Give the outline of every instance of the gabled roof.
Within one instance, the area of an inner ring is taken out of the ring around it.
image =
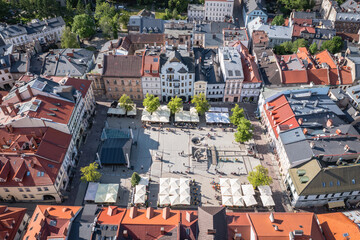
[[[110,77],[127,77],[140,78],[141,76],[142,58],[143,57],[134,55],[130,56],[120,55],[104,55],[104,65],[103,76]]]
[[[198,208],[198,214],[199,218],[198,222],[199,230],[199,239],[227,239],[227,230],[226,215],[226,211],[224,207],[203,206]],[[208,230],[215,230],[215,234],[208,234]]]
[[[248,14],[254,11],[255,10],[260,10],[266,13],[266,9],[265,11],[263,7],[260,2],[261,1],[255,0],[247,0],[246,2],[245,0],[244,7],[245,9],[247,14]]]
[[[347,234],[349,239],[360,239],[360,231],[358,226],[341,212],[334,212],[336,213],[331,213],[317,214],[317,217],[319,221],[323,231],[326,238],[327,239],[339,240],[343,240],[344,238],[344,234],[348,233]]]
[[[0,239],[6,239],[5,237],[7,236],[7,240],[8,239],[14,239],[26,213],[27,209],[25,208],[17,208],[4,206],[0,206]]]
[[[29,240],[34,239],[45,240],[53,238],[64,239],[66,238],[70,229],[71,223],[76,215],[78,214],[82,207],[76,206],[67,206],[45,205],[38,205],[35,210],[31,219],[28,225],[27,230],[24,236],[24,239]]]
[[[81,79],[75,78],[67,78],[67,79],[64,85],[67,86],[72,86],[77,90],[81,92],[83,98],[85,98],[86,95],[91,85],[92,81],[92,80]]]
[[[337,68],[337,65],[331,55],[328,50],[323,50],[323,51],[315,55],[315,59],[320,65],[324,63],[326,63],[331,68]]]

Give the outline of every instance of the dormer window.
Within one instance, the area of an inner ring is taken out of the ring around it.
[[[150,73],[150,70],[145,70],[145,73]]]

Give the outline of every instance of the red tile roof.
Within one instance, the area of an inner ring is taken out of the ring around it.
[[[280,130],[286,130],[295,128],[299,127],[299,125],[297,121],[289,103],[284,95],[282,95],[264,105],[264,109],[267,117],[273,130],[276,137],[278,137],[278,133],[277,129],[279,126]]]
[[[11,128],[11,133],[3,129],[0,129],[0,136],[2,157],[0,157],[0,178],[4,180],[0,182],[0,187],[27,186],[36,186],[51,185],[54,183],[61,165],[67,152],[72,136],[70,135],[51,128]],[[24,142],[19,143],[20,139],[24,139]],[[18,146],[16,151],[14,146]],[[25,157],[21,155],[25,153]]]
[[[14,239],[19,228],[22,222],[27,210],[26,208],[18,208],[3,206],[0,205],[0,239],[5,239],[6,235],[8,240]]]
[[[351,69],[348,67],[342,67],[340,70],[341,83],[344,85],[349,85],[353,83],[352,75],[351,73]]]
[[[312,19],[307,19],[297,18],[293,18],[292,20],[293,24],[303,26],[307,26],[312,25]]]
[[[142,58],[141,56],[131,55],[127,56],[123,55],[104,55],[104,67],[103,74],[104,76],[113,77],[129,77],[140,78],[141,76]]]
[[[249,218],[254,230],[258,240],[289,240],[289,233],[298,230],[302,230],[304,234],[300,237],[296,235],[295,239],[300,240],[309,240],[311,239],[322,240],[323,238],[321,231],[318,224],[314,213],[287,213],[273,212],[274,222],[271,222],[269,218],[270,213],[258,213],[248,213]],[[278,231],[274,229],[274,225],[278,227]]]
[[[293,27],[293,31],[292,36],[297,37],[301,37],[301,33],[306,32],[304,33],[308,32],[307,33],[315,34],[315,29],[314,27],[310,27],[304,26],[294,25]]]
[[[233,212],[228,212],[226,215],[228,227],[228,240],[233,240],[235,236],[236,233],[241,233],[241,239],[244,240],[250,240],[251,238],[251,232],[250,234],[251,229],[251,225],[247,213]]]
[[[360,231],[358,226],[342,213],[340,212],[335,212],[337,213],[318,214],[317,217],[318,218],[320,223],[326,239],[339,240],[343,240],[347,238],[344,238],[343,234],[347,233],[348,235],[348,239],[360,239]]]
[[[126,212],[126,209],[117,207],[115,206],[110,206],[102,208],[98,216],[98,222],[99,224],[110,225],[119,225],[123,218]]]
[[[306,70],[293,70],[291,71],[282,71],[283,84],[307,84],[308,82],[308,78]]]
[[[337,68],[337,66],[334,60],[331,55],[328,51],[329,50],[325,50],[315,55],[315,58],[319,65],[320,64],[325,63],[329,65],[330,68]]]
[[[143,57],[142,76],[149,77],[159,77],[159,71],[160,61],[160,57],[158,56],[143,56]],[[155,73],[152,71],[156,71]]]
[[[92,80],[81,79],[73,78],[67,78],[67,79],[64,85],[69,86],[73,86],[74,88],[82,93],[82,96],[84,99],[87,93],[89,88],[90,88],[92,81]]]
[[[240,42],[241,55],[241,59],[243,68],[244,76],[244,83],[258,83],[262,82],[261,79],[258,68],[257,64],[255,62],[255,57],[250,54],[248,49]]]
[[[74,206],[65,206],[43,205],[38,205],[35,210],[27,228],[27,232],[25,233],[24,238],[29,237],[28,240],[35,239],[40,235],[39,240],[45,240],[50,238],[63,238],[65,239],[68,235],[69,228],[73,217],[80,211],[82,207]]]
[[[313,82],[316,85],[327,85],[329,84],[328,69],[324,68],[322,69],[311,69],[307,70],[308,76],[308,81],[309,83]]]

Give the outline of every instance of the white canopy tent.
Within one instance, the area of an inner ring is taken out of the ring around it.
[[[176,205],[180,204],[180,196],[178,195],[172,195],[168,198],[170,198],[171,205]]]
[[[230,178],[229,180],[231,187],[239,187],[240,188],[241,187],[241,183],[239,178]]]
[[[161,123],[165,123],[169,122],[170,112],[170,111],[166,105],[161,105],[156,111],[151,114],[145,109],[143,110],[142,115],[141,121],[148,122]]]
[[[180,195],[189,195],[190,197],[190,189],[189,185],[186,189],[186,187],[180,187],[180,192],[179,190]]]
[[[224,196],[231,196],[232,195],[231,188],[229,187],[221,187],[221,194]]]
[[[162,195],[169,195],[170,188],[168,187],[162,187],[160,186],[159,190],[159,194]]]
[[[169,196],[167,195],[159,195],[159,204],[162,205],[167,205],[171,203],[170,200]]]
[[[234,196],[232,197],[233,205],[234,206],[244,207],[244,204],[242,196]]]
[[[126,112],[127,116],[136,116],[137,115],[137,111],[136,104],[133,104],[133,109],[132,110],[127,112],[127,114]]]
[[[169,185],[170,179],[168,178],[160,178],[160,188],[163,187],[169,187]]]
[[[257,205],[257,202],[254,196],[252,195],[246,195],[242,197],[246,206],[248,207]]]
[[[222,196],[222,205],[229,206],[233,206],[233,204],[232,197],[230,196]]]
[[[177,195],[181,192],[180,191],[179,187],[171,187],[169,193],[171,195]]]
[[[98,189],[99,183],[93,182],[89,182],[86,194],[85,193],[85,197],[84,200],[87,201],[95,201],[95,197]]]
[[[146,186],[144,185],[136,185],[135,190],[135,194],[146,194]]]
[[[265,185],[261,186],[258,186],[258,189],[261,195],[266,195],[271,196],[272,194],[272,193],[271,189],[269,185]]]
[[[134,199],[134,204],[144,204],[146,200],[146,194],[135,194]]]
[[[208,123],[220,123],[229,124],[230,122],[229,115],[228,113],[214,112],[206,112],[205,115],[207,124]]]
[[[179,182],[180,187],[185,187],[185,186],[189,187],[190,183],[190,180],[186,178],[181,178],[180,177]]]
[[[223,187],[230,187],[230,182],[228,178],[220,178],[220,186]]]
[[[244,196],[250,196],[255,195],[255,192],[253,186],[251,184],[247,184],[245,185],[241,185],[242,191]]]
[[[275,203],[272,197],[273,196],[267,195],[261,195],[260,197],[264,207],[270,207],[275,206]]]
[[[119,184],[99,184],[97,192],[95,198],[95,202],[98,203],[114,203],[116,202],[119,186]]]
[[[109,108],[107,112],[108,115],[124,115],[126,114],[126,110],[125,109],[121,107],[116,107],[118,108]]]
[[[180,195],[180,204],[183,205],[190,205],[190,195]]]
[[[171,188],[178,188],[180,183],[180,180],[177,178],[170,178],[169,184]]]
[[[231,190],[233,196],[234,195],[240,196],[239,195],[241,196],[242,195],[241,192],[242,194],[241,186],[233,185],[235,186],[231,186]]]

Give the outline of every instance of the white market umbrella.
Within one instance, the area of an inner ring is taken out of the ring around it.
[[[266,195],[261,195],[260,197],[264,207],[276,206],[275,205],[274,201],[272,197],[273,196]]]
[[[159,204],[162,205],[166,205],[171,203],[170,199],[168,195],[160,195],[159,198]]]
[[[180,180],[177,178],[170,178],[169,185],[172,187],[179,187]]]
[[[230,186],[233,187],[239,187],[240,188],[241,187],[241,183],[239,179],[237,178],[231,178],[230,180],[229,178]]]
[[[189,187],[190,183],[190,180],[186,178],[180,178],[179,183],[180,187],[184,187],[185,186]]]
[[[244,207],[244,203],[242,197],[240,196],[233,196],[233,205],[235,206]]]
[[[257,205],[257,202],[253,195],[246,195],[242,197],[244,201],[246,206],[248,207]]]
[[[242,192],[240,185],[239,187],[232,187],[231,189],[232,195],[241,196],[243,195]]]
[[[168,178],[160,178],[160,187],[163,187],[161,186],[165,187],[169,187],[169,183],[170,179]]]
[[[180,195],[185,195],[183,194],[190,195],[190,187],[184,188],[181,187],[180,190]]]
[[[233,206],[232,197],[230,196],[222,196],[222,205],[229,206]]]
[[[185,196],[180,195],[180,204],[183,205],[190,205],[190,196],[189,195]]]
[[[170,191],[169,187],[161,187],[160,185],[159,194],[160,195],[169,195],[169,191]]]
[[[241,185],[242,191],[244,195],[244,196],[251,195],[255,195],[255,192],[253,186],[251,184],[247,184],[245,185]]]
[[[144,194],[135,194],[134,201],[135,204],[141,204],[145,203],[145,201],[146,195]]]
[[[179,191],[180,193],[179,188],[175,188],[171,187],[169,193],[171,195],[179,195]]]
[[[170,196],[170,199],[171,205],[178,205],[180,203],[180,199],[179,195],[174,195]]]
[[[223,187],[230,187],[230,183],[228,178],[220,178],[220,186]]]
[[[229,187],[221,187],[221,194],[224,196],[228,195],[232,195],[231,190],[231,188]]]
[[[272,194],[272,193],[271,189],[269,185],[265,185],[261,186],[258,186],[258,189],[261,195],[266,195],[271,196]]]
[[[137,194],[145,194],[146,192],[146,186],[144,185],[136,185],[135,192]]]

